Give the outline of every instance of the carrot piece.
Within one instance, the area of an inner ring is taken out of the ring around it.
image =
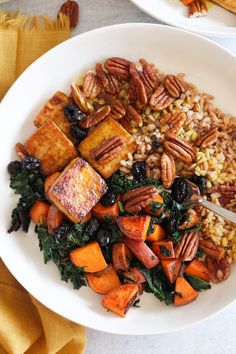
[[[99,245],[96,241],[94,241],[84,246],[75,249],[70,252],[70,257],[71,261],[74,265],[79,267],[83,267],[86,272],[91,273],[98,272],[105,269],[107,266],[107,264],[102,253],[101,249]]]
[[[31,208],[29,214],[30,218],[36,223],[40,223],[42,219],[47,217],[50,206],[49,204],[39,200],[38,201],[37,199]]]
[[[118,272],[127,270],[129,268],[131,260],[133,256],[131,252],[125,243],[121,242],[120,243],[114,244],[112,250],[112,255],[113,265],[116,271]]]
[[[148,269],[150,269],[154,267],[159,263],[159,259],[147,245],[145,242],[141,241],[136,241],[131,239],[127,237],[124,237],[124,241],[129,248],[137,259]]]
[[[63,213],[58,209],[55,205],[51,204],[49,210],[48,209],[47,222],[48,232],[51,234],[53,234],[53,229],[59,227],[64,217]]]
[[[187,304],[191,302],[196,299],[199,294],[199,292],[193,289],[189,283],[182,277],[178,277],[176,280],[175,289],[174,304],[175,306],[179,306]]]
[[[117,202],[112,205],[107,207],[103,206],[101,203],[97,203],[93,208],[92,210],[92,214],[98,219],[103,219],[106,217],[112,217],[112,221],[115,222],[115,218],[119,215],[119,207]]]
[[[90,211],[87,215],[82,218],[80,222],[83,224],[87,222],[91,219],[92,215],[92,214]]]
[[[182,264],[181,260],[179,259],[170,259],[172,260],[166,259],[162,259],[161,262],[162,267],[165,274],[168,279],[171,283],[174,283],[179,274]]]
[[[189,209],[187,212],[188,214],[187,219],[177,228],[181,230],[190,228],[197,224],[201,222],[201,217],[197,215],[195,211],[193,209]]]
[[[146,241],[152,242],[156,242],[161,241],[165,238],[165,234],[164,230],[160,225],[156,224],[154,224],[154,231],[146,236]]]
[[[112,290],[102,299],[102,306],[108,310],[124,318],[126,314],[129,309],[133,304],[139,295],[139,287],[135,284],[124,284],[120,286],[119,287]]]
[[[162,241],[160,242],[153,242],[151,248],[154,253],[161,259],[168,259],[175,258],[175,253],[172,241]]]
[[[163,204],[163,199],[161,195],[157,194],[154,199],[150,204],[151,205],[149,205],[144,208],[143,209],[144,212],[150,215],[156,216],[160,216],[161,212],[162,212],[162,207],[155,209],[155,204],[151,204],[157,202],[158,203]]]
[[[56,179],[60,174],[60,172],[56,172],[51,175],[47,177],[46,177],[44,185],[45,195],[47,195],[47,193],[49,190],[49,189]]]
[[[116,272],[112,266],[111,264],[108,268],[100,272],[96,273],[90,273],[86,274],[86,279],[91,289],[98,293],[105,294],[109,292],[113,289],[120,286],[121,284],[120,280]]]
[[[137,241],[145,241],[151,218],[151,217],[147,215],[145,216],[120,216],[116,218],[117,223],[121,231],[129,238],[133,239]]]
[[[210,280],[208,268],[206,266],[203,262],[197,259],[193,259],[187,266],[184,271],[187,274],[198,277],[207,282]]]
[[[182,1],[184,5],[188,5],[194,1],[195,0],[182,0]]]

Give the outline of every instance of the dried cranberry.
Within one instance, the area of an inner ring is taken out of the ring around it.
[[[147,175],[146,174],[146,162],[141,160],[140,160],[133,163],[131,171],[134,177],[137,181],[141,181],[145,179]]]
[[[70,126],[70,132],[71,136],[75,138],[77,141],[77,143],[79,143],[87,136],[87,132],[79,127],[78,125],[74,124]]]
[[[69,122],[74,122],[79,120],[84,117],[84,113],[78,108],[78,106],[73,103],[69,103],[68,105],[64,107],[64,113],[66,117]]]
[[[160,147],[160,143],[158,141],[156,136],[155,135],[151,137],[151,143],[152,149],[153,151],[158,149]]]
[[[38,159],[31,156],[27,156],[29,157],[25,157],[22,162],[22,170],[31,171],[35,171],[39,169],[40,165],[40,160],[38,160]]]
[[[193,195],[193,191],[190,185],[185,179],[181,178],[175,178],[174,182],[171,188],[171,196],[174,200],[180,204],[181,204],[188,199]]]
[[[20,173],[22,169],[22,165],[20,161],[15,160],[15,161],[10,162],[7,167],[8,173],[11,175],[15,175],[19,173],[19,171]]]
[[[100,246],[105,246],[109,244],[110,242],[110,233],[104,229],[100,229],[97,234],[96,237]]]
[[[202,176],[198,176],[194,174],[194,175],[191,176],[190,181],[197,185],[200,191],[201,194],[204,190],[206,186],[207,180],[206,178]]]
[[[53,229],[53,235],[57,238],[61,240],[65,239],[67,234],[68,233],[70,228],[69,225],[65,224],[62,225],[58,227]]]
[[[171,235],[176,231],[177,227],[177,219],[175,215],[173,214],[172,214],[168,217],[166,217],[162,219],[162,226],[164,229],[167,235]]]
[[[110,206],[116,203],[117,199],[117,198],[116,194],[112,191],[109,191],[105,194],[104,194],[100,200],[100,202],[103,206],[108,207],[106,206]]]

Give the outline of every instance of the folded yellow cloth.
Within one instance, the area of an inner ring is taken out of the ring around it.
[[[72,322],[71,322],[51,311],[41,304],[26,291],[14,278],[0,259],[0,354],[78,354],[85,353],[86,337],[85,328]],[[0,100],[14,81],[28,65],[48,50],[66,39],[70,38],[69,19],[64,16],[60,16],[58,20],[54,22],[50,21],[46,16],[28,18],[23,16],[0,12]]]

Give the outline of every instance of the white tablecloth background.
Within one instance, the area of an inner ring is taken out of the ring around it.
[[[125,353],[132,354],[157,354],[161,353],[170,354],[236,354],[236,303],[204,322],[182,331],[168,334],[153,336],[127,336],[113,335],[88,329],[88,342],[86,354],[121,354]],[[79,25],[73,32],[74,35],[85,32],[89,30],[113,24],[133,22],[161,23],[142,12],[127,0],[78,0],[80,7],[80,12]],[[0,9],[20,10],[23,14],[48,14],[54,18],[63,0],[11,0],[10,2],[0,5]],[[236,54],[236,39],[222,39],[212,38],[217,42],[229,50]]]

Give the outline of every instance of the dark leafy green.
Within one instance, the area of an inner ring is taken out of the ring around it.
[[[153,201],[153,202],[150,203],[151,207],[151,211],[153,212],[157,212],[159,209],[163,207],[163,204],[158,202]]]
[[[197,259],[202,258],[204,254],[204,253],[200,247],[199,247],[195,256]]]
[[[195,290],[198,291],[209,289],[211,288],[211,285],[207,282],[198,277],[194,276],[184,273],[184,277]]]
[[[160,247],[160,251],[163,256],[169,256],[167,257],[171,256],[171,252],[166,246],[162,245],[158,246]]]

